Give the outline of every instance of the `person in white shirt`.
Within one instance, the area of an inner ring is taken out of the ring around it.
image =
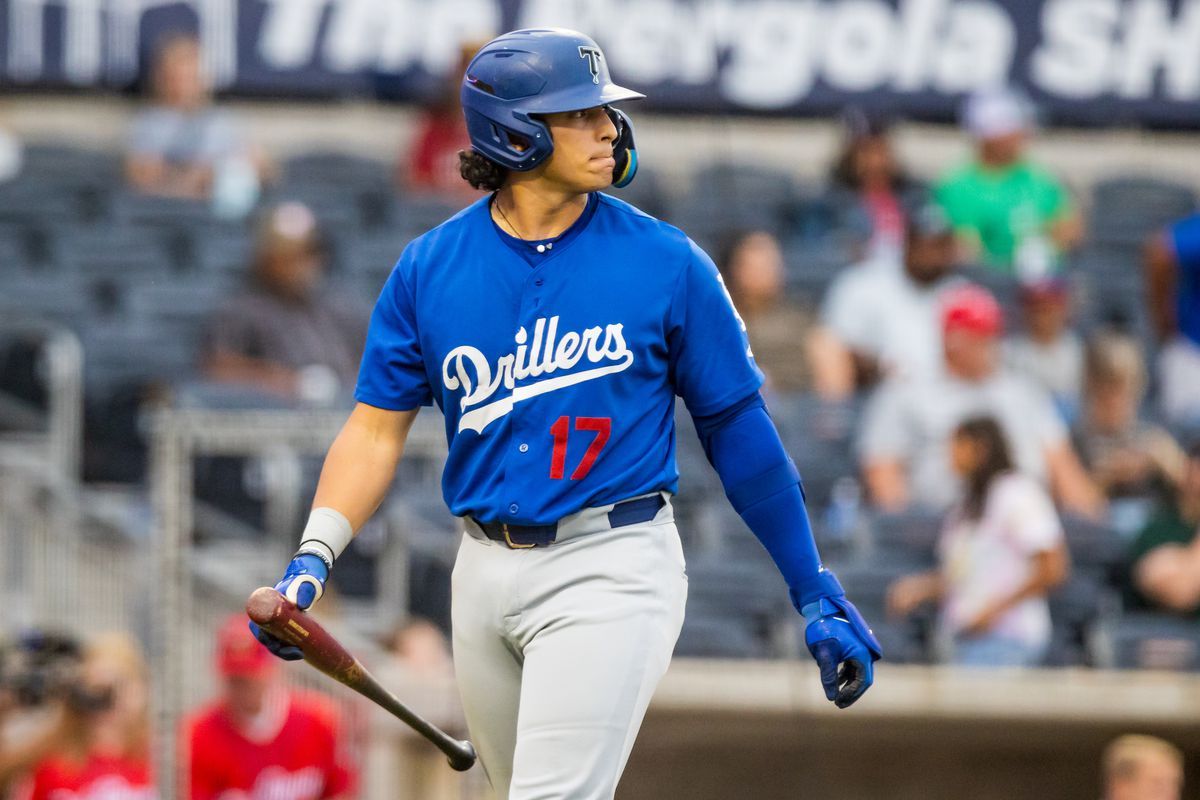
[[[814,389],[823,399],[839,401],[883,378],[931,374],[937,370],[941,361],[940,298],[944,291],[960,281],[950,275],[956,265],[956,246],[953,232],[939,207],[929,204],[908,217],[902,258],[880,256],[850,267],[833,282],[821,308],[820,324],[810,333],[806,345],[813,372]]]
[[[1002,326],[1002,312],[992,295],[978,286],[966,285],[947,291],[942,307],[943,371],[932,377],[891,380],[877,391],[864,414],[858,445],[866,485],[873,505],[889,512],[913,507],[939,511],[948,509],[958,497],[960,484],[947,459],[954,426],[971,415],[990,414],[998,420],[1009,442],[1015,465],[1023,472],[1047,484],[1060,505],[1076,513],[1098,519],[1104,511],[1104,499],[1081,466],[1069,440],[1068,432],[1048,394],[1029,380],[1000,365],[998,339]]]
[[[946,517],[938,546],[939,569],[905,577],[888,587],[889,612],[902,617],[927,601],[940,601],[940,626],[951,662],[969,666],[1035,666],[1042,661],[1051,636],[1051,620],[1045,594],[1064,580],[1069,569],[1062,527],[1050,497],[1036,480],[1017,472],[1000,424],[989,415],[969,418],[956,427],[952,440],[950,462],[966,487],[961,501]]]
[[[269,178],[272,168],[260,149],[251,142],[235,117],[213,104],[211,87],[203,69],[199,39],[187,34],[174,34],[162,41],[155,52],[150,84],[153,92],[150,103],[141,109],[132,121],[125,164],[126,177],[131,187],[140,193],[172,197],[206,200],[223,191],[227,192],[239,181],[247,185],[238,187],[249,207],[257,197],[260,184]]]

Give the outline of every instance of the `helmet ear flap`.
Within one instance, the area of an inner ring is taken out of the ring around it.
[[[638,164],[633,128],[631,121],[625,113],[612,107],[605,107],[606,112],[617,130],[617,136],[613,144],[613,156],[616,163],[613,172],[613,181],[612,185],[616,188],[622,188],[628,185],[634,178],[637,170]]]

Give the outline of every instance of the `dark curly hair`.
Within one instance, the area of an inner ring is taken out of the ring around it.
[[[964,517],[976,521],[982,518],[990,488],[995,478],[1014,469],[1014,461],[1004,432],[995,418],[986,415],[968,417],[955,428],[954,436],[970,440],[983,447],[983,458],[970,475],[965,476],[966,492],[963,505]]]
[[[459,151],[460,173],[463,179],[476,189],[490,192],[498,190],[504,183],[508,174],[508,169],[498,164],[472,149]]]

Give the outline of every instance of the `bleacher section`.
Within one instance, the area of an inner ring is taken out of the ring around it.
[[[221,405],[231,397],[193,384],[204,325],[221,299],[246,278],[252,254],[253,224],[217,218],[207,204],[136,196],[122,188],[119,156],[58,145],[29,146],[23,174],[0,188],[0,317],[58,322],[76,332],[84,345],[89,477],[125,481],[145,480],[137,409],[145,397],[175,387],[187,403]],[[769,397],[769,407],[802,474],[816,534],[828,559],[897,662],[930,662],[935,655],[932,618],[892,621],[884,610],[884,591],[894,577],[932,564],[938,520],[922,515],[874,516],[859,504],[852,440],[862,403],[831,406],[808,396]],[[689,612],[678,650],[681,654],[740,658],[797,656],[804,638],[777,571],[725,501],[684,412],[680,413],[678,453],[683,487],[676,506],[691,571]],[[711,252],[734,228],[765,228],[779,236],[785,247],[789,290],[802,304],[814,305],[837,272],[855,259],[863,240],[852,224],[834,228],[835,213],[820,187],[798,185],[784,173],[722,163],[696,174],[696,190],[670,197],[652,171],[644,168],[625,197],[682,227]],[[284,162],[281,177],[262,203],[298,198],[312,207],[322,223],[330,259],[330,279],[338,290],[371,303],[407,241],[458,210],[442,198],[399,194],[390,181],[391,167],[381,162],[331,153],[311,153]],[[1194,623],[1122,612],[1117,590],[1125,543],[1105,527],[1068,519],[1066,528],[1075,566],[1070,582],[1051,598],[1056,631],[1050,664],[1200,669],[1200,631]],[[1092,240],[1071,266],[1081,302],[1077,317],[1086,328],[1118,319],[1149,342],[1140,270],[1140,245],[1149,231],[1195,208],[1196,196],[1188,188],[1136,177],[1099,183],[1089,202]],[[229,510],[243,518],[255,516],[243,467],[201,464],[199,478],[216,482],[201,498],[251,506]],[[5,378],[19,374],[28,385],[5,384],[6,393],[37,399],[37,370],[12,366],[14,349],[1,342]],[[1014,288],[980,273],[1012,309]],[[430,509],[429,495],[411,498],[417,519]]]

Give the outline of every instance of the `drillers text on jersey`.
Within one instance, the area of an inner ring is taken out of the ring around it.
[[[449,352],[443,362],[442,376],[445,387],[452,391],[463,388],[460,407],[464,412],[459,421],[458,431],[471,430],[481,433],[487,425],[511,412],[515,403],[543,394],[625,370],[633,363],[635,357],[625,342],[622,323],[590,327],[580,332],[568,331],[559,336],[557,316],[536,319],[531,342],[526,327],[519,328],[514,337],[516,351],[497,358],[494,369],[482,351],[470,345],[459,346]],[[553,377],[516,387],[516,382],[575,368],[585,357],[589,363],[605,365]],[[511,394],[487,403],[502,387]]]

